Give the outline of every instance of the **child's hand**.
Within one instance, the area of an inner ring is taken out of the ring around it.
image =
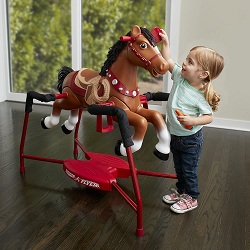
[[[192,116],[186,114],[182,114],[179,110],[176,110],[177,118],[177,119],[180,123],[181,124],[187,129],[192,129],[193,125],[193,117],[190,117]]]
[[[165,31],[162,29],[161,28],[161,32],[159,34],[162,39],[162,42],[165,43],[169,44],[169,40],[167,35]]]
[[[186,114],[182,116],[177,116],[177,119],[181,124],[186,126],[187,125],[192,125],[192,119],[193,119],[190,115],[186,115]]]

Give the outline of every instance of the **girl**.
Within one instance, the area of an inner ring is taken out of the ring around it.
[[[172,74],[173,86],[167,104],[167,120],[168,128],[171,134],[171,149],[178,181],[176,184],[177,190],[173,189],[173,193],[163,196],[163,201],[173,205],[169,208],[176,213],[183,213],[195,209],[198,205],[197,199],[199,194],[198,187],[198,178],[197,174],[198,162],[200,156],[203,140],[202,129],[203,125],[211,123],[213,119],[213,111],[217,110],[220,98],[213,89],[212,80],[219,76],[224,66],[224,58],[215,51],[209,48],[202,46],[198,46],[191,49],[186,59],[181,66],[173,62],[170,53],[168,36],[164,30],[160,34],[163,43],[161,52],[163,56],[168,62],[170,66],[169,70]],[[179,110],[182,114],[176,115]]]

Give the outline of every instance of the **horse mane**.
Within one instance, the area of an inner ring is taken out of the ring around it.
[[[106,75],[106,70],[110,68],[111,65],[115,62],[117,57],[120,53],[127,45],[128,42],[123,42],[119,40],[111,47],[110,46],[107,56],[107,58],[103,65],[99,74],[99,75],[104,76]],[[157,44],[156,43],[153,37],[148,29],[140,26],[141,32],[143,34],[153,47]],[[131,36],[131,31],[127,33],[126,36]]]

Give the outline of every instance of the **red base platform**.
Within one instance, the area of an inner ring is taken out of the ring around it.
[[[64,160],[63,167],[66,174],[72,179],[77,182],[81,184],[89,187],[108,191],[112,191],[112,183],[116,182],[116,178],[130,178],[130,170],[128,162],[124,160],[114,156],[105,154],[88,152],[87,154],[89,159],[85,161],[81,160],[68,159]]]

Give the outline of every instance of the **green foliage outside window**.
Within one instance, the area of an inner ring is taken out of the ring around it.
[[[10,47],[11,52],[12,92],[26,92],[30,90],[35,90],[41,92],[51,92],[56,91],[57,73],[61,66],[65,65],[71,66],[71,4],[70,0],[46,0],[42,1],[32,0],[9,0]],[[149,30],[155,26],[164,27],[165,9],[165,0],[132,0],[128,1],[112,0],[100,0],[90,1],[82,0],[82,47],[83,67],[91,68],[100,71],[109,49],[120,37],[128,32],[134,24],[141,26],[146,26]],[[151,76],[140,70],[140,77],[150,81]]]

